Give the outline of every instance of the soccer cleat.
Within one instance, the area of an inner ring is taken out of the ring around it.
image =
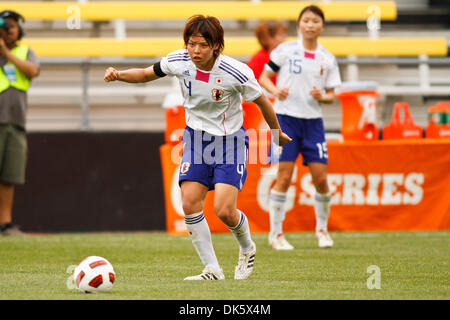
[[[194,276],[190,276],[183,279],[186,280],[224,280],[225,278],[222,270],[216,271],[213,270],[208,267],[205,267],[201,274]]]
[[[333,241],[330,236],[328,232],[323,230],[320,230],[320,231],[316,233],[316,240],[317,238],[319,248],[329,248],[333,246]]]
[[[241,280],[246,279],[249,277],[253,270],[256,251],[256,246],[254,242],[252,240],[253,248],[250,252],[246,253],[243,253],[240,249],[238,263],[235,269],[235,275],[234,279],[237,280]]]
[[[269,236],[269,243],[274,250],[292,250],[295,248],[287,241],[282,233],[281,233],[273,237]]]
[[[27,234],[21,231],[18,225],[15,225],[10,223],[1,228],[0,226],[0,235],[9,236],[26,236]]]

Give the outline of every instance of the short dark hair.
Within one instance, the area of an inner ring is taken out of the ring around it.
[[[324,14],[322,9],[315,5],[311,5],[304,7],[302,11],[300,13],[297,20],[297,25],[301,19],[302,16],[305,12],[310,11],[319,16],[320,16],[323,22],[324,25],[325,23],[325,19]]]
[[[188,19],[184,29],[183,36],[184,42],[186,46],[189,40],[192,35],[196,33],[200,33],[205,39],[210,47],[214,48],[217,45],[219,45],[218,49],[214,51],[214,56],[218,56],[222,52],[224,48],[224,31],[218,19],[212,16],[194,15]]]

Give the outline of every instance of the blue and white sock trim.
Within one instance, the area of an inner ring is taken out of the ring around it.
[[[314,197],[315,197],[315,201],[316,200],[319,202],[329,202],[331,199],[331,195],[329,194],[322,194],[316,193]]]
[[[185,218],[184,219],[186,224],[190,224],[190,225],[199,223],[200,222],[204,220],[205,218],[203,214],[204,213],[200,213],[200,214],[192,216],[192,215],[185,216]]]
[[[240,219],[238,224],[234,227],[228,227],[231,231],[235,231],[240,229],[244,223],[246,219],[246,218],[243,212],[239,211],[238,211],[240,214]]]
[[[287,198],[287,194],[286,193],[282,193],[271,190],[269,197],[270,200],[277,202],[285,202]]]

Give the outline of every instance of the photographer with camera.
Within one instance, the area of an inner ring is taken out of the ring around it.
[[[33,78],[37,77],[39,73],[39,64],[33,51],[25,45],[16,43],[25,35],[19,22],[24,22],[24,18],[20,14],[13,11],[8,10],[0,12],[0,235],[21,235],[25,234],[12,222],[12,209],[14,194],[14,185],[25,183],[25,172],[27,156],[27,144],[25,127],[27,107],[27,91]]]

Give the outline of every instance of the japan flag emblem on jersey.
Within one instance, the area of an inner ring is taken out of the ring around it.
[[[223,79],[220,77],[216,77],[215,79],[215,83],[221,85],[223,84]]]
[[[218,101],[220,101],[223,97],[223,92],[224,94],[223,90],[219,89],[212,89],[212,96],[213,100]]]

